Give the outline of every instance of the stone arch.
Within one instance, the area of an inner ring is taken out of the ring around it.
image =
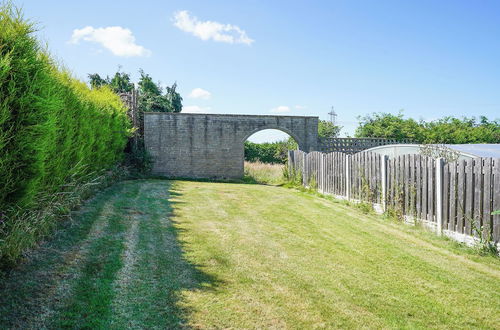
[[[173,177],[210,178],[239,178],[243,176],[244,141],[253,134],[264,129],[278,129],[293,137],[298,144],[300,149],[306,152],[317,150],[318,136],[318,117],[298,116],[240,115],[173,113],[159,113],[145,112],[144,117],[144,139],[146,148],[152,157],[153,163],[153,173]]]

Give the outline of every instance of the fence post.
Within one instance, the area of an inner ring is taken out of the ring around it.
[[[307,178],[306,180],[308,173],[307,175],[306,162],[306,158],[307,154],[305,153],[303,153],[302,162],[302,185],[305,186],[306,186],[307,182]]]
[[[351,163],[351,155],[347,155],[346,158],[346,174],[345,172],[346,178],[346,196],[349,201],[351,198],[351,177],[350,173]]]
[[[381,162],[381,200],[382,208],[385,213],[386,210],[386,206],[387,186],[387,164],[388,156],[384,155],[380,158]]]
[[[324,193],[324,182],[323,178],[324,174],[324,162],[325,160],[324,155],[322,152],[320,155],[320,163],[318,177],[318,188],[319,192]]]
[[[440,236],[442,234],[443,220],[443,178],[444,158],[437,158],[435,161],[435,171],[436,171],[435,175],[436,179],[435,181],[436,201],[436,213],[437,231]]]

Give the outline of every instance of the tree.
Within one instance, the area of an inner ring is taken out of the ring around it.
[[[470,118],[464,117],[461,120],[453,117],[446,117],[432,122],[422,123],[425,129],[424,143],[456,144],[477,143],[500,143],[500,121],[489,121],[486,117],[482,116],[478,122],[474,117]]]
[[[253,162],[257,161],[265,163],[283,164],[286,163],[288,155],[288,150],[297,149],[297,145],[295,141],[291,137],[287,140],[279,141],[275,142],[257,143],[246,141],[244,146],[244,150],[245,160]]]
[[[177,84],[175,83],[171,86],[166,88],[165,95],[159,83],[155,83],[150,75],[139,69],[140,77],[138,84],[138,92],[139,96],[138,101],[138,106],[140,110],[147,112],[180,112],[182,109],[182,103],[183,99],[177,91]],[[99,88],[103,86],[108,86],[117,93],[129,92],[135,88],[134,84],[131,80],[130,75],[119,71],[111,78],[108,75],[105,79],[96,73],[88,75],[90,84],[92,88]]]
[[[362,117],[358,117],[359,123],[358,127],[355,132],[355,137],[369,137],[395,139],[401,141],[407,139],[418,141],[423,140],[421,125],[416,121],[412,119],[405,119],[401,110],[397,115],[395,115],[388,113],[375,113]]]
[[[103,86],[108,86],[116,93],[120,93],[129,92],[134,89],[134,85],[131,81],[129,74],[118,71],[111,79],[108,75],[104,80],[100,75],[96,73],[88,75],[90,84],[93,89],[99,88]]]
[[[342,128],[342,126],[337,126],[332,123],[332,122],[325,120],[319,120],[318,125],[318,134],[319,138],[329,138],[338,137],[339,134]]]
[[[106,85],[108,85],[108,81],[106,79],[100,78],[102,77],[98,74],[97,73],[93,74],[88,74],[90,85],[92,89],[96,89]]]
[[[176,90],[178,84],[174,83],[171,87],[166,87],[166,91],[165,95],[159,83],[155,83],[152,78],[141,69],[140,71],[141,77],[138,84],[139,94],[139,108],[144,111],[149,112],[180,112],[182,109],[182,98]]]
[[[134,89],[134,85],[131,81],[130,75],[128,73],[124,73],[120,71],[116,72],[114,76],[109,81],[109,85],[112,89],[114,91],[117,93],[123,93],[132,91]]]
[[[401,111],[396,115],[385,113],[376,113],[363,117],[358,118],[360,122],[355,134],[356,137],[367,137],[388,138],[400,140],[409,139],[420,143],[433,144],[455,144],[478,143],[500,143],[500,120],[491,121],[482,116],[478,122],[474,117],[469,118],[465,117],[461,119],[453,117],[447,117],[429,122],[421,121],[418,122],[411,118],[405,119]]]
[[[177,91],[176,92],[177,85],[175,82],[171,87],[167,87],[166,96],[170,104],[170,112],[181,112],[182,108],[182,101],[183,99]]]
[[[159,96],[162,94],[162,90],[159,84],[154,83],[154,82],[149,74],[147,74],[141,69],[140,68],[139,72],[141,76],[139,81],[138,83],[138,87],[139,93],[157,96]]]

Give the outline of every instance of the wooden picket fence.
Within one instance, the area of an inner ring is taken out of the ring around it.
[[[492,215],[493,210],[500,210],[500,159],[486,158],[478,158],[447,163],[442,159],[435,159],[420,155],[403,155],[390,159],[375,153],[363,152],[352,155],[336,152],[329,153],[315,152],[306,153],[297,150],[289,152],[289,172],[302,174],[303,185],[317,188],[320,192],[334,195],[352,200],[372,203],[382,210],[393,210],[409,221],[419,221],[439,232],[460,240],[470,242],[479,237],[490,239],[498,243],[500,239],[500,215]]]

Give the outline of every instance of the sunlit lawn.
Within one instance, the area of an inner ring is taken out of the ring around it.
[[[379,216],[363,214],[350,206],[287,188],[250,184],[145,180],[120,183],[96,197],[52,241],[47,243],[25,264],[4,279],[0,301],[0,322],[5,326],[29,327],[174,328],[292,328],[301,329],[317,327],[374,328],[498,328],[500,324],[500,263],[497,258],[477,256],[468,250],[418,229],[384,220]]]

